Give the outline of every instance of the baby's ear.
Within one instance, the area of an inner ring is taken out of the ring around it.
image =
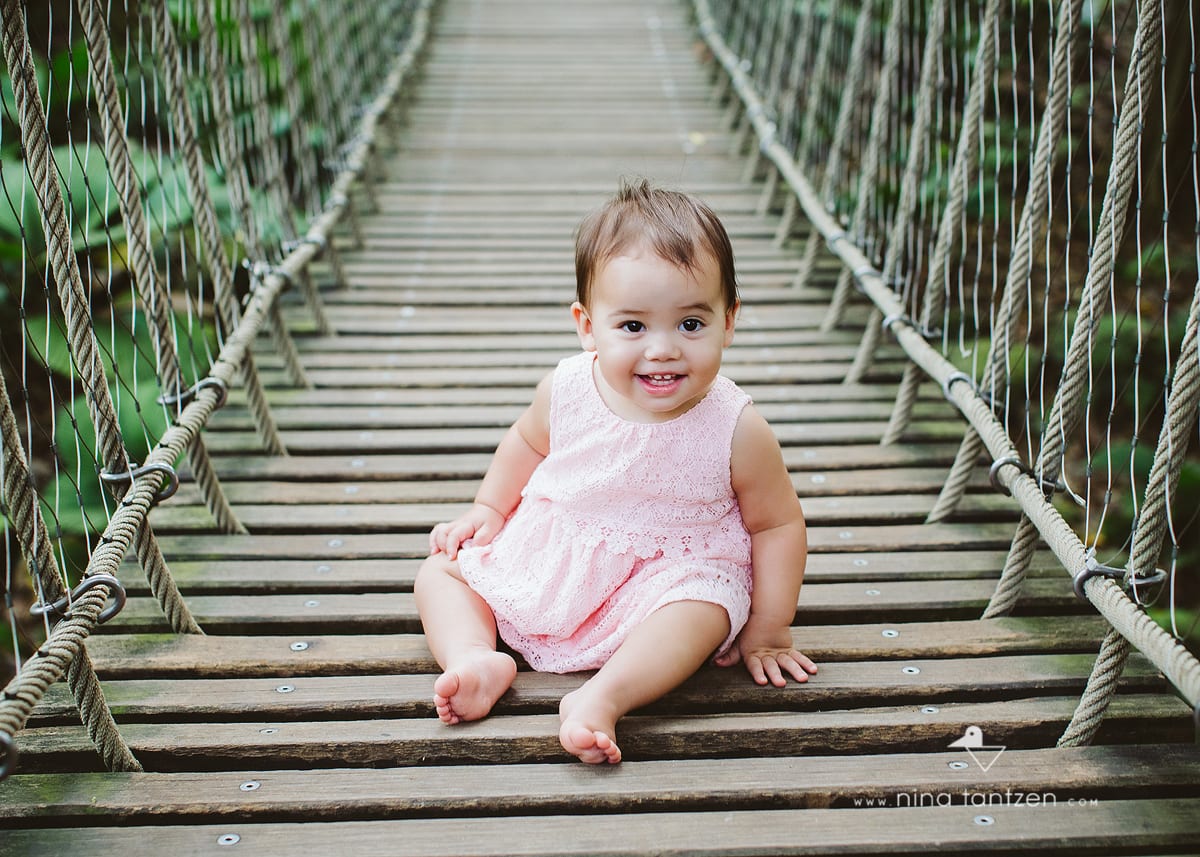
[[[740,310],[740,301],[736,301],[733,306],[727,309],[725,313],[725,324],[724,347],[728,347],[732,344],[737,315]]]
[[[586,351],[595,351],[595,340],[592,321],[587,310],[580,302],[576,301],[572,305],[571,309],[582,348]]]

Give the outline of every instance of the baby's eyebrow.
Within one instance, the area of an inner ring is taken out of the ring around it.
[[[713,313],[714,311],[712,305],[707,302],[699,302],[679,307],[679,311],[686,312],[697,311],[702,312]]]

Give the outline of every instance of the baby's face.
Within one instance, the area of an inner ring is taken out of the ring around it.
[[[737,307],[724,304],[718,266],[709,252],[701,253],[695,271],[680,268],[647,248],[630,248],[599,266],[592,284],[589,308],[576,303],[572,308],[583,349],[596,352],[599,372],[597,384],[603,399],[618,416],[636,422],[656,422],[670,420],[686,412],[706,395],[720,369],[724,349],[732,342]]]

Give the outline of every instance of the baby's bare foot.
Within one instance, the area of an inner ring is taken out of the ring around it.
[[[485,717],[497,701],[512,684],[517,671],[515,661],[509,655],[499,652],[482,652],[477,656],[456,663],[436,680],[434,686],[434,701],[438,716],[444,722],[451,725]]]
[[[560,704],[560,742],[566,750],[588,764],[615,764],[621,762],[622,754],[614,739],[616,718],[609,713],[603,705],[591,705],[586,697],[579,697],[580,690],[564,696]]]

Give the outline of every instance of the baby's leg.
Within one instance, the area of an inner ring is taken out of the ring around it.
[[[724,608],[712,603],[696,601],[680,601],[668,604],[652,613],[642,624],[632,630],[620,647],[598,673],[577,690],[565,696],[560,705],[560,741],[565,749],[588,763],[615,763],[621,761],[621,752],[615,741],[616,721],[627,712],[656,700],[691,676],[726,638],[730,628],[728,615]]]
[[[449,724],[479,719],[487,715],[495,703],[512,684],[517,670],[515,662],[509,655],[496,651],[496,626],[494,617],[486,602],[468,586],[459,573],[457,563],[439,553],[425,560],[418,573],[414,588],[418,608],[428,644],[435,658],[445,672],[434,683],[434,700],[439,718]]]

